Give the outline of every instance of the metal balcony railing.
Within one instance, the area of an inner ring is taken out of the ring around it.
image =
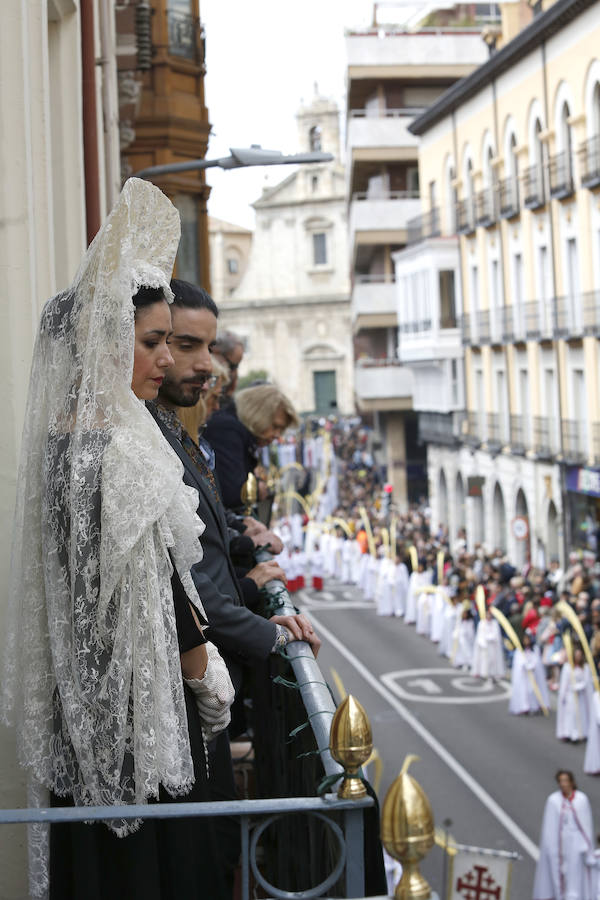
[[[167,10],[168,34],[168,51],[170,55],[181,57],[197,63],[203,63],[203,31],[200,25],[200,21],[197,17],[179,10]]]
[[[390,200],[414,200],[420,198],[420,192],[408,190],[402,191],[381,190],[377,189],[372,191],[357,191],[352,194],[352,201],[363,202],[368,201],[372,202]]]
[[[541,164],[535,164],[523,170],[522,185],[523,203],[526,208],[533,210],[541,208],[545,205],[545,196],[543,170]]]
[[[499,214],[501,218],[512,218],[517,216],[520,212],[519,199],[519,184],[517,176],[509,176],[499,182],[498,189],[498,198]]]
[[[458,433],[456,427],[455,418],[453,414],[435,413],[427,412],[429,413],[420,413],[418,418],[419,440],[424,443],[432,443],[448,445],[455,445],[458,441]]]
[[[487,187],[477,193],[475,197],[475,218],[476,224],[484,227],[488,227],[494,224],[497,218],[496,214],[495,189],[492,187]]]
[[[505,343],[513,341],[515,332],[514,325],[514,310],[512,306],[503,306],[500,312],[502,341]]]
[[[583,336],[584,321],[581,295],[569,295],[555,298],[553,306],[553,336],[558,339],[577,338]]]
[[[574,192],[574,186],[573,169],[571,155],[564,151],[549,158],[548,163],[549,186],[551,198],[559,199],[563,199],[571,196]]]
[[[414,118],[420,115],[424,112],[425,108],[419,107],[391,108],[381,107],[376,108],[364,108],[352,109],[349,114],[350,118]]]
[[[562,429],[562,448],[565,461],[572,464],[579,464],[585,462],[587,455],[587,434],[583,422],[576,420],[569,420],[563,419],[561,423]]]
[[[525,454],[527,449],[526,430],[526,424],[523,415],[510,415],[510,443],[513,453],[520,454]]]
[[[456,229],[458,234],[471,234],[475,229],[475,224],[474,203],[472,198],[467,198],[458,201],[456,208]]]
[[[503,425],[499,413],[487,413],[486,418],[486,441],[490,449],[495,448],[501,448],[503,441]]]
[[[556,423],[546,417],[535,416],[533,419],[533,449],[536,455],[541,459],[550,460],[558,453],[559,445],[556,428]]]
[[[413,320],[400,323],[398,327],[401,334],[416,334],[431,331],[432,327],[432,319],[425,319],[423,320]]]
[[[441,222],[440,211],[438,207],[434,207],[427,212],[420,215],[409,220],[407,224],[407,244],[412,245],[428,238],[440,236],[441,232]]]
[[[20,823],[55,823],[101,821],[116,819],[156,819],[207,817],[226,817],[239,819],[241,834],[241,900],[250,900],[250,874],[269,896],[284,897],[292,895],[267,881],[259,867],[259,838],[268,826],[290,815],[314,816],[330,829],[338,850],[337,860],[321,884],[295,892],[293,896],[300,898],[323,896],[341,879],[347,897],[363,897],[365,890],[364,840],[364,810],[375,805],[371,796],[356,800],[341,800],[331,792],[323,797],[288,797],[268,799],[210,802],[184,802],[119,806],[0,809],[0,825]],[[329,749],[329,732],[335,709],[334,701],[309,645],[303,642],[292,642],[286,649],[326,775],[340,774],[343,770],[332,758]],[[288,593],[279,582],[271,582],[265,587],[280,615],[293,615],[295,610]],[[257,561],[267,561],[273,557],[264,550],[256,552]]]
[[[580,147],[578,153],[580,162],[581,184],[587,188],[592,188],[600,185],[600,135],[595,135],[584,142]]]
[[[583,294],[582,299],[583,331],[585,335],[600,337],[600,291],[592,291]]]
[[[466,411],[462,432],[464,442],[474,447],[478,447],[481,443],[483,439],[483,417],[476,411]]]

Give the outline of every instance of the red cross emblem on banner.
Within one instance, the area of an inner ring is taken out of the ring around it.
[[[462,877],[457,880],[456,891],[462,895],[465,900],[501,900],[501,886],[496,884],[492,875],[490,875],[487,867],[479,865],[475,865],[472,870]]]

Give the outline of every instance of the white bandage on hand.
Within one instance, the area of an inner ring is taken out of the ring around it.
[[[207,740],[211,740],[217,735],[226,729],[231,719],[230,708],[235,697],[235,693],[227,667],[218,650],[214,644],[207,642],[206,647],[208,658],[206,671],[202,679],[185,679],[185,682],[194,694],[202,725],[203,732]]]

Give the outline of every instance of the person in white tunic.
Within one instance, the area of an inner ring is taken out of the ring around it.
[[[475,628],[473,619],[469,608],[470,604],[466,601],[467,607],[463,608],[461,616],[457,623],[453,634],[452,647],[450,657],[450,661],[456,668],[460,668],[467,671],[471,668],[474,653],[475,633]]]
[[[499,624],[492,616],[491,612],[487,610],[485,619],[481,620],[477,626],[471,672],[472,676],[496,680],[504,676],[505,672],[501,630]]]
[[[344,584],[352,584],[352,541],[343,536],[342,538],[341,553],[341,582]]]
[[[376,599],[377,603],[377,616],[394,616],[394,607],[393,602],[395,587],[395,563],[385,555],[380,561],[380,576],[378,582]]]
[[[600,693],[595,688],[590,678],[587,689],[588,701],[589,721],[588,736],[584,761],[583,769],[586,774],[596,775],[600,775]],[[600,882],[598,886],[600,889]]]
[[[380,568],[380,560],[375,556],[369,555],[368,565],[367,563],[366,584],[364,594],[366,600],[375,600],[378,585]]]
[[[440,585],[432,600],[432,604],[430,628],[430,638],[433,643],[440,644],[443,633],[445,612],[450,602],[449,600],[448,589],[445,585]]]
[[[522,650],[516,648],[513,658],[511,692],[509,704],[509,713],[516,715],[540,712],[540,703],[534,687],[536,685],[546,711],[549,707],[549,695],[544,667],[538,646],[533,646],[530,636],[526,633],[523,638]]]
[[[359,584],[361,571],[361,561],[363,556],[362,549],[359,542],[355,539],[350,542],[351,548],[351,583],[357,585]]]
[[[546,801],[540,839],[540,854],[536,869],[533,893],[533,900],[593,900],[594,862],[594,851],[592,811],[588,797],[576,788],[573,774],[566,770],[561,770],[555,775],[560,789],[551,794]]]
[[[438,649],[440,655],[450,658],[452,651],[454,631],[460,621],[461,611],[461,606],[456,596],[451,596],[449,601],[444,610],[442,636],[440,640]],[[450,591],[456,591],[453,587]]]
[[[304,547],[304,534],[301,514],[295,512],[291,517],[290,526],[291,530],[292,542],[295,547],[300,548]]]
[[[395,570],[395,580],[393,600],[394,614],[397,618],[404,616],[406,604],[406,600],[409,586],[409,575],[407,567],[403,561],[398,557],[396,557]]]
[[[417,571],[412,572],[409,579],[409,586],[404,619],[406,624],[415,624],[417,617],[417,605],[422,586],[431,585],[433,574],[430,570],[426,571],[424,562],[420,560]]]
[[[341,535],[337,531],[332,541],[333,563],[333,575],[339,582],[343,581],[343,547],[344,541]]]
[[[431,628],[432,608],[434,600],[434,594],[428,590],[420,593],[417,599],[416,633],[425,636],[429,636]]]
[[[584,662],[583,653],[580,648],[575,648],[573,652],[573,667],[569,662],[565,662],[562,668],[559,685],[557,705],[556,735],[558,739],[576,742],[587,739],[589,728],[588,691],[588,684],[592,682],[588,666]]]

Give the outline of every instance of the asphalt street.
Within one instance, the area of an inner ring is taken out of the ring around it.
[[[573,769],[580,789],[589,796],[595,815],[595,828],[600,833],[600,780],[583,774],[584,745],[565,744],[555,739],[555,715],[517,717],[508,715],[508,682],[490,686],[452,668],[429,640],[416,634],[414,627],[405,625],[401,619],[376,616],[374,604],[365,602],[356,587],[328,581],[320,595],[306,589],[295,595],[297,604],[310,616],[324,643],[318,661],[337,695],[332,670],[336,672],[347,691],[353,693],[365,707],[372,724],[374,744],[384,764],[379,793],[381,803],[408,753],[421,757],[409,770],[430,797],[437,828],[450,818],[450,835],[460,843],[520,852],[522,859],[513,865],[512,900],[531,900],[542,812],[547,795],[555,789],[554,774],[561,767]],[[436,846],[421,867],[433,888],[442,895],[444,852]],[[370,767],[369,778],[375,781],[375,767]]]

